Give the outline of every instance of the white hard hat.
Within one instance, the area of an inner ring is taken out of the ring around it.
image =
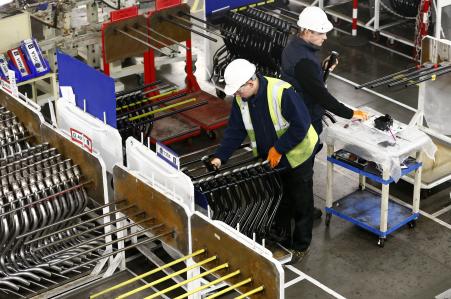
[[[314,6],[308,6],[300,13],[297,25],[302,28],[311,30],[320,33],[326,33],[333,29],[333,25],[328,19],[326,14],[321,8]]]
[[[229,63],[225,70],[224,74],[224,78],[226,85],[224,91],[226,95],[232,95],[254,75],[256,70],[256,66],[248,61],[244,59],[236,59]]]

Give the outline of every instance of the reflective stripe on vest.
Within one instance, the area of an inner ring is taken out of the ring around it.
[[[269,111],[277,136],[279,137],[283,135],[289,127],[289,123],[282,116],[281,109],[283,90],[292,87],[289,83],[283,81],[275,78],[265,77],[268,81],[267,94]],[[312,154],[315,148],[315,146],[318,140],[318,135],[311,124],[308,131],[302,142],[289,151],[286,155],[291,167],[294,168],[306,161]],[[255,132],[252,124],[248,104],[246,101],[242,101],[241,97],[237,96],[236,100],[240,108],[244,125],[250,140],[254,155],[257,156]]]

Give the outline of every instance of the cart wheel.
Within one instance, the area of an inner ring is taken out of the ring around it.
[[[409,228],[413,229],[414,228],[416,227],[416,220],[413,220],[408,223]]]
[[[223,99],[227,96],[226,95],[222,90],[216,89],[216,93],[217,97],[218,97],[222,99]]]
[[[206,131],[207,137],[210,139],[216,139],[216,133],[213,131]]]
[[[331,217],[332,216],[331,213],[326,213],[325,220],[325,225],[328,226],[330,225]]]
[[[420,199],[422,200],[428,198],[431,194],[431,193],[430,189],[420,189]]]
[[[383,238],[379,238],[377,244],[379,247],[383,248],[384,246],[385,239]]]

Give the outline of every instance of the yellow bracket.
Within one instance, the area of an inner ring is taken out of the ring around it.
[[[201,249],[189,255],[188,255],[169,263],[145,273],[123,282],[119,284],[112,287],[90,296],[90,299],[93,299],[105,294],[134,282],[163,270],[179,263],[188,260],[188,259],[199,255],[205,253],[205,249]]]
[[[128,297],[137,293],[145,289],[147,289],[153,286],[172,278],[193,269],[197,268],[214,260],[217,259],[217,256],[214,256],[207,259],[193,265],[180,270],[164,277],[157,280],[153,281],[150,283],[135,289],[119,296],[115,298],[118,299],[122,299]]]
[[[206,298],[207,299],[211,299],[216,298],[230,291],[237,289],[237,288],[249,283],[252,281],[252,278],[248,278],[248,279],[242,281],[218,292]]]
[[[242,299],[257,293],[263,291],[265,287],[261,286],[257,288],[243,294],[239,296],[234,298],[235,299]]]
[[[144,298],[145,299],[152,299],[164,294],[168,292],[191,282],[198,279],[215,272],[224,269],[228,267],[228,263],[225,263],[221,265],[209,270],[202,273],[198,275],[186,280],[176,284],[163,290]]]

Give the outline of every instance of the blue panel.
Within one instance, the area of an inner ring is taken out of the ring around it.
[[[275,1],[269,1],[241,0],[205,0],[205,8],[206,14],[207,16],[215,12],[217,12],[223,10],[229,10],[234,9],[238,7],[245,6],[250,4],[262,2],[272,3]]]
[[[86,99],[86,111],[97,118],[103,121],[104,119],[103,113],[106,112],[106,120],[109,125],[116,128],[116,104],[114,80],[99,71],[76,59],[59,51],[57,53],[59,80],[59,86],[72,86],[76,99],[77,106],[83,109],[83,100]]]

